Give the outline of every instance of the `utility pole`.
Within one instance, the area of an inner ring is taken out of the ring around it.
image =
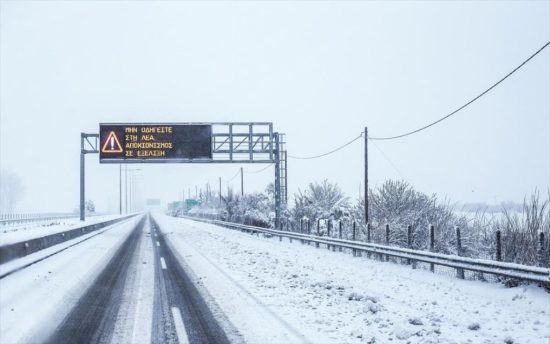
[[[222,180],[220,176],[219,178],[219,202],[221,205],[222,201]]]
[[[368,200],[368,131],[367,127],[365,127],[364,132],[364,143],[365,165],[364,169],[365,187],[364,196],[365,200],[365,224],[367,224],[368,226],[369,221]]]
[[[127,165],[125,165],[125,214],[129,213],[128,212],[128,172],[127,174],[128,170]]]
[[[122,212],[122,180],[121,182],[122,176],[122,167],[121,169],[122,164],[119,164],[119,213],[121,216]]]
[[[196,189],[195,192],[195,199],[199,198],[198,197],[198,188],[196,185],[195,188]]]
[[[132,191],[132,180],[133,182],[132,174],[130,174],[129,179],[129,193],[128,191],[129,197],[129,209],[128,209],[131,214],[132,210]]]
[[[241,178],[241,196],[244,196],[244,184],[243,173],[243,169],[241,166],[240,170]]]

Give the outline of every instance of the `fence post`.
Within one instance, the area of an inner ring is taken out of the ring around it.
[[[457,225],[456,230],[456,236],[457,254],[458,256],[462,256],[462,251],[461,236],[460,229]],[[464,269],[461,268],[457,268],[457,277],[461,279],[463,279],[465,278],[464,273]]]
[[[304,219],[300,219],[300,234],[304,234]],[[306,243],[307,242],[303,239],[299,241],[303,244],[302,245]]]
[[[317,237],[321,236],[320,235],[320,219],[317,219]],[[319,244],[317,241],[315,244],[316,248],[319,248]]]
[[[410,249],[411,249],[412,239],[412,229],[411,225],[408,225],[407,230],[407,248]],[[407,264],[409,265],[411,264],[411,260],[409,257],[407,260]]]
[[[353,221],[352,228],[352,240],[355,241],[356,239],[356,223],[357,222]],[[356,255],[356,249],[354,248],[353,247],[352,252],[353,257],[357,256]]]
[[[538,257],[537,258],[539,267],[544,267],[546,264],[544,254],[544,232],[540,232],[539,235],[538,245],[537,254]]]
[[[367,223],[367,243],[370,243],[371,241],[371,227],[370,223]],[[369,250],[367,253],[367,257],[370,258],[371,256],[371,254]]]
[[[434,251],[435,243],[435,234],[434,225],[430,225],[429,229],[430,239],[430,252],[432,252]],[[434,272],[434,263],[430,263],[430,271],[433,272]]]
[[[496,260],[498,261],[502,261],[502,256],[501,237],[501,232],[502,231],[498,230],[496,232]]]
[[[389,224],[386,224],[385,227],[385,240],[386,246],[389,246],[389,242],[390,228]],[[386,255],[386,261],[389,261],[389,255]]]
[[[329,218],[327,221],[327,237],[330,238],[331,236],[331,230],[332,222]],[[327,249],[330,250],[331,245],[329,244],[327,244]]]
[[[340,220],[339,223],[339,239],[342,239],[342,220]],[[339,252],[342,252],[343,250],[341,246],[339,246]]]

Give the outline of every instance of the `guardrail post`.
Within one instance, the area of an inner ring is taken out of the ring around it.
[[[538,242],[537,255],[537,259],[539,267],[544,267],[546,264],[544,254],[544,232],[540,232],[539,235]]]
[[[336,245],[331,245],[333,253],[334,252],[336,251]],[[333,222],[331,220],[331,228],[333,226]]]
[[[457,254],[458,256],[462,256],[462,252],[461,237],[460,229],[457,225],[456,230],[456,236]],[[464,269],[460,268],[457,268],[457,277],[461,279],[463,279],[465,278],[464,273]]]
[[[353,221],[352,228],[352,240],[355,241],[356,239],[356,223],[357,222]],[[353,257],[357,256],[356,255],[356,249],[354,248],[353,247],[352,252]]]
[[[340,220],[339,223],[339,239],[342,239],[342,220]],[[343,250],[341,246],[339,246],[339,252],[342,252]]]
[[[303,228],[303,219],[300,219],[300,234],[303,234],[304,233]],[[303,244],[306,242],[302,239],[301,238],[301,243]]]
[[[317,219],[317,237],[320,237],[320,219]],[[316,248],[319,248],[320,247],[318,242],[315,243]]]
[[[411,249],[412,243],[412,229],[411,225],[408,225],[407,228],[407,248],[410,249]],[[409,257],[407,260],[407,264],[409,265],[411,264],[411,260]]]
[[[367,223],[367,243],[370,243],[371,241],[371,224],[369,223]],[[371,257],[371,253],[369,252],[367,252],[367,257],[369,258]],[[359,251],[358,254],[360,256],[363,254]]]
[[[311,235],[311,223],[309,217],[307,220],[307,227],[308,235]],[[307,241],[308,245],[309,245],[312,243],[309,241]]]
[[[435,234],[434,225],[430,225],[429,229],[430,239],[430,252],[432,252],[434,251],[435,243]],[[434,272],[434,263],[430,263],[430,271],[433,272]]]
[[[501,237],[501,232],[502,231],[498,230],[496,232],[496,260],[498,261],[502,261],[502,256]]]
[[[390,234],[390,228],[389,224],[386,224],[385,227],[385,240],[386,246],[389,246],[389,244],[390,238],[389,240]],[[389,261],[389,255],[386,255],[386,261]]]
[[[327,237],[330,238],[331,236],[331,229],[332,223],[330,219],[328,219],[327,222]],[[330,250],[331,245],[329,244],[327,244],[327,249]]]

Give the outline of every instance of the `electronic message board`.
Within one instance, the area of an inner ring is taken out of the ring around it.
[[[142,123],[138,124],[100,124],[99,145],[100,163],[149,162],[191,162],[195,160],[212,160],[212,126],[208,124],[177,124],[155,123]]]

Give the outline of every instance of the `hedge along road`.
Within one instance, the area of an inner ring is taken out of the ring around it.
[[[114,342],[191,343],[230,343],[226,335],[189,277],[165,242],[156,225],[149,216],[145,216],[137,225],[90,287],[84,294],[47,341],[49,343],[109,343]]]

